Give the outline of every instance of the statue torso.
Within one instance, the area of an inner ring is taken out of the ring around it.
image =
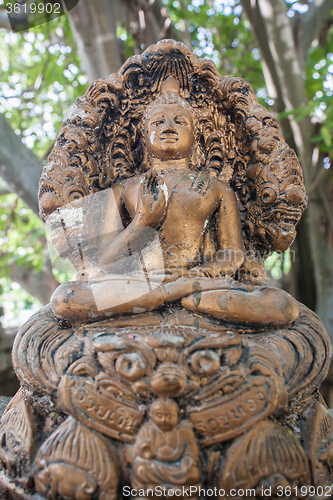
[[[159,238],[163,251],[166,267],[192,268],[203,260],[203,253],[208,247],[210,256],[214,253],[215,248],[209,226],[209,222],[218,209],[222,201],[225,184],[221,181],[213,177],[203,177],[200,173],[189,170],[182,170],[173,172],[162,172],[159,179],[166,184],[167,209],[164,220],[159,230]],[[132,221],[136,213],[138,196],[140,184],[144,174],[129,180],[122,181],[115,186],[116,200],[120,196],[123,207]]]

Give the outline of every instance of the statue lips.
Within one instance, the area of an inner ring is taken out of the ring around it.
[[[172,130],[168,131],[166,131],[161,133],[160,138],[161,141],[165,143],[170,143],[172,144],[178,141],[179,138],[178,133]]]

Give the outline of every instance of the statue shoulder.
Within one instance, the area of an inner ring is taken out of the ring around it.
[[[125,179],[120,180],[113,184],[112,189],[113,193],[117,200],[118,199],[124,199],[128,193],[132,195],[133,194],[133,190],[137,189],[145,175],[146,174],[141,174],[136,176],[135,176]]]
[[[226,197],[230,199],[236,199],[235,193],[233,189],[230,185],[219,179],[215,178],[213,178],[219,191],[220,195],[221,196],[225,198]]]

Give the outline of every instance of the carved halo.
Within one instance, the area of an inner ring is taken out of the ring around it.
[[[295,235],[295,227],[306,205],[306,199],[301,168],[295,154],[284,141],[276,118],[260,105],[251,86],[242,79],[228,76],[220,76],[215,65],[207,59],[198,59],[184,44],[169,40],[164,40],[147,49],[143,54],[130,57],[116,74],[96,81],[89,87],[84,96],[78,99],[67,112],[54,149],[42,173],[39,192],[40,213],[43,220],[59,207],[84,196],[112,186],[118,180],[142,173],[147,167],[144,157],[144,147],[140,126],[145,110],[160,94],[163,83],[170,75],[179,82],[179,96],[188,103],[195,116],[197,150],[196,161],[192,162],[193,169],[209,168],[234,189],[239,202],[245,248],[263,253],[279,249],[285,250],[291,243]]]

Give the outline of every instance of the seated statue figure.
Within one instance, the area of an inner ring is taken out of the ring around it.
[[[189,166],[195,141],[195,128],[190,107],[180,96],[179,84],[171,75],[161,86],[161,93],[148,109],[141,125],[150,168],[148,172],[116,183],[113,187],[112,197],[108,196],[103,217],[105,229],[101,230],[102,236],[98,242],[98,255],[97,266],[89,269],[89,281],[78,281],[60,286],[53,296],[51,303],[55,314],[60,318],[73,322],[85,322],[94,319],[107,317],[112,313],[129,313],[136,309],[149,311],[158,308],[165,303],[183,299],[182,306],[186,309],[203,312],[230,322],[249,323],[278,326],[291,324],[298,318],[298,307],[296,301],[284,291],[266,286],[241,286],[232,279],[244,261],[244,250],[242,241],[241,224],[235,195],[229,186],[208,169],[199,172],[196,165]],[[121,298],[110,273],[117,271],[131,254],[142,252],[157,232],[161,248],[163,269],[154,269],[154,254],[145,256],[149,266],[150,290],[142,295],[142,278],[146,287],[146,277],[138,269],[124,274]],[[93,293],[106,296],[110,306],[98,309]],[[117,218],[124,220],[127,214],[128,224],[121,232],[117,232]],[[139,297],[129,301],[132,292]],[[93,274],[97,274],[98,281],[94,281]],[[118,295],[115,306],[114,294]],[[71,237],[69,227],[67,237]],[[96,289],[92,293],[91,284]],[[197,293],[193,296],[193,286]]]
[[[164,499],[175,495],[176,488],[189,488],[191,498],[209,497],[207,490],[216,488],[219,500],[247,498],[249,488],[253,499],[282,498],[330,495],[333,478],[333,419],[318,390],[329,369],[331,346],[320,318],[284,291],[267,285],[263,261],[274,251],[286,251],[296,236],[295,228],[307,203],[301,168],[295,153],[284,141],[277,120],[259,104],[252,88],[243,79],[220,75],[212,61],[198,58],[182,44],[166,39],[127,61],[117,73],[93,83],[68,111],[48,163],[41,175],[39,199],[41,217],[52,231],[52,240],[60,256],[72,262],[77,279],[59,286],[48,305],[31,317],[18,333],[13,348],[13,365],[22,386],[2,415],[0,430],[0,496],[10,499],[81,500],[116,500],[129,496],[142,498],[138,490],[162,486]]]
[[[193,431],[187,422],[178,424],[178,415],[179,409],[174,400],[163,399],[159,398],[152,404],[150,412],[150,420],[140,428],[135,445],[130,451],[130,460],[133,465],[133,477],[132,484],[135,489],[146,491],[151,488],[154,496],[158,498],[158,486],[176,490],[173,494],[177,496],[189,496],[182,493],[182,487],[200,485],[199,452]]]

